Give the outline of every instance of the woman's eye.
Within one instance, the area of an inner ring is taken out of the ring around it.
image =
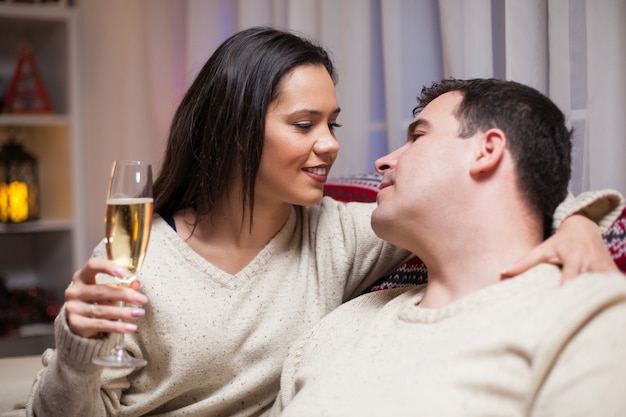
[[[295,127],[300,130],[309,130],[313,125],[312,123],[308,122],[303,122],[299,123],[295,123]]]
[[[334,132],[336,128],[338,128],[342,127],[342,125],[336,122],[333,122],[328,124],[329,130],[332,132]]]
[[[294,126],[298,129],[303,131],[307,131],[313,128],[314,124],[315,123],[307,122],[302,122],[298,123],[295,123]],[[328,123],[328,127],[331,132],[334,132],[336,128],[338,128],[342,126],[341,124],[334,122]]]

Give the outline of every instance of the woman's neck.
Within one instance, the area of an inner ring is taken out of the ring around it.
[[[212,212],[197,221],[195,211],[188,209],[178,212],[174,216],[178,233],[188,244],[197,253],[217,267],[230,274],[235,274],[248,265],[279,231],[287,221],[291,212],[291,205],[284,203],[271,205],[255,204],[252,221],[250,222],[249,210],[244,210],[240,201],[235,205],[223,200]]]

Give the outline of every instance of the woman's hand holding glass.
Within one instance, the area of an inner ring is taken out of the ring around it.
[[[144,311],[140,306],[148,301],[147,297],[139,291],[140,283],[137,279],[127,288],[112,288],[107,285],[96,283],[96,274],[123,277],[130,273],[110,260],[91,258],[82,268],[74,273],[71,285],[65,290],[67,320],[72,331],[81,337],[90,338],[97,338],[103,333],[131,333],[137,328],[133,321],[144,316]],[[125,306],[120,308],[119,302],[127,304],[133,304],[140,307]]]
[[[124,334],[135,331],[137,327],[134,323],[126,321],[141,317],[145,314],[144,310],[127,304],[140,305],[146,302],[147,298],[137,291],[140,285],[136,278],[144,260],[149,240],[153,210],[152,177],[151,165],[140,161],[115,161],[112,169],[106,203],[105,226],[105,244],[108,261],[94,258],[90,259],[84,267],[75,273],[71,284],[66,291],[66,309],[70,328],[81,336],[91,338],[98,337],[104,332],[113,333],[115,338],[115,347],[107,357],[93,357],[93,363],[103,366],[124,367],[141,367],[147,364],[146,360],[129,355],[124,346]]]

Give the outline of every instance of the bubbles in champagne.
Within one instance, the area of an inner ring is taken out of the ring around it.
[[[109,199],[107,203],[105,221],[105,233],[107,254],[108,258],[131,272],[130,276],[123,278],[116,278],[120,285],[129,285],[134,279],[143,262],[148,244],[153,208],[153,198],[122,198],[120,199]]]

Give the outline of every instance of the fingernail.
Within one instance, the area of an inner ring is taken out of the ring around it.
[[[126,269],[119,267],[115,267],[113,273],[114,271],[115,276],[120,277],[120,278],[129,275],[129,271],[126,270]]]
[[[137,329],[137,325],[130,323],[125,323],[125,329],[131,331],[135,331]]]
[[[133,317],[143,317],[145,314],[145,310],[140,308],[134,308],[133,310],[132,308],[131,315]]]
[[[133,299],[137,302],[141,304],[144,304],[148,302],[148,297],[143,294],[139,292],[137,292],[133,295]]]

